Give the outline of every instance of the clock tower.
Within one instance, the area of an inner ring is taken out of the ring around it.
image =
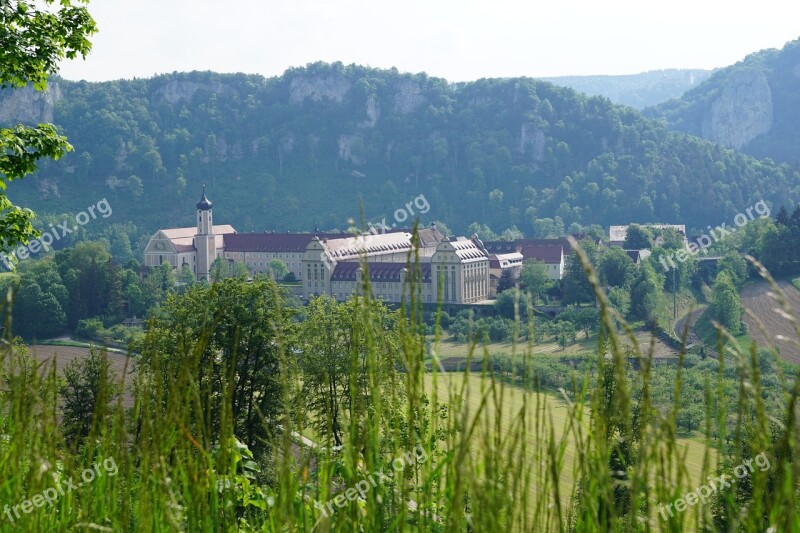
[[[196,276],[198,280],[208,279],[211,267],[216,259],[216,251],[215,238],[213,230],[212,209],[212,204],[206,196],[204,184],[201,200],[196,204],[197,210],[197,232],[194,238],[194,243],[196,251]]]

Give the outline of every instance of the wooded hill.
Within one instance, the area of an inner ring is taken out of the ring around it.
[[[762,50],[729,67],[715,71],[713,75],[695,88],[688,91],[680,98],[646,110],[647,116],[664,118],[670,127],[709,139],[758,157],[770,157],[777,161],[800,162],[800,39],[786,44],[783,49]]]
[[[359,220],[359,198],[368,220],[392,219],[393,212],[421,193],[432,206],[422,221],[443,220],[453,232],[465,233],[473,221],[499,232],[512,226],[532,236],[556,236],[576,225],[658,221],[702,228],[725,221],[760,199],[783,204],[800,200],[798,171],[769,161],[759,161],[701,139],[674,132],[634,110],[534,79],[486,79],[453,85],[443,79],[351,65],[317,63],[291,70],[277,78],[197,72],[101,83],[53,81],[45,95],[28,89],[0,94],[0,122],[52,120],[67,136],[76,149],[59,161],[45,163],[36,175],[12,186],[12,200],[44,213],[76,212],[106,196],[115,212],[106,223],[134,222],[144,233],[159,227],[191,224],[201,184],[207,184],[219,223],[232,223],[239,231],[347,229],[349,219]]]

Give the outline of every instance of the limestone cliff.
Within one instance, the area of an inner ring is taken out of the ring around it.
[[[36,124],[42,122],[53,122],[53,114],[55,105],[62,97],[61,89],[57,82],[51,80],[46,91],[36,91],[31,85],[19,89],[3,91],[4,97],[0,97],[0,124],[7,125],[20,123],[27,124]]]
[[[426,97],[422,94],[422,90],[419,84],[412,80],[402,80],[398,82],[394,98],[395,102],[395,111],[401,114],[407,114],[412,112],[427,101]]]
[[[325,98],[338,103],[341,103],[344,97],[352,86],[351,82],[343,76],[336,74],[321,76],[313,76],[303,75],[297,76],[290,81],[290,102],[293,104],[302,104],[307,97],[314,101],[320,101]]]
[[[734,71],[726,81],[719,96],[712,101],[710,109],[704,118],[702,126],[702,136],[725,146],[740,149],[756,137],[769,131],[773,123],[773,104],[771,90],[767,79],[762,71],[754,69]]]
[[[217,94],[234,95],[239,92],[229,86],[219,82],[201,83],[185,80],[177,80],[173,79],[162,85],[154,90],[153,95],[156,100],[163,99],[171,104],[175,104],[182,100],[189,102],[197,91],[209,91]]]

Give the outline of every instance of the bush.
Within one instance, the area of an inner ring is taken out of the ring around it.
[[[101,319],[97,317],[85,319],[79,321],[76,327],[75,334],[80,337],[88,339],[94,339],[102,337],[106,334],[106,332]]]

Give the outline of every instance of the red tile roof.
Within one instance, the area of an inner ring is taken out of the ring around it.
[[[225,251],[234,252],[304,252],[310,241],[316,236],[322,238],[341,238],[347,234],[282,233],[237,233],[224,235]]]
[[[561,262],[563,254],[563,246],[541,246],[529,245],[527,246],[523,246],[520,252],[522,253],[524,260],[534,259],[549,264],[557,264]]]

